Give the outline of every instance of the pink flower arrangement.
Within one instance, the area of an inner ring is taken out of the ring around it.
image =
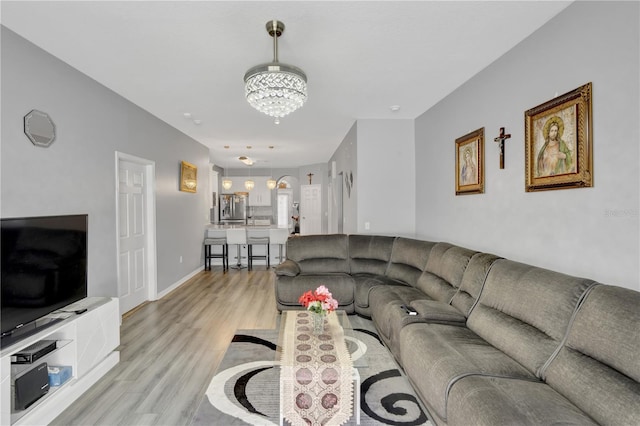
[[[333,311],[338,308],[338,302],[332,295],[328,288],[321,284],[315,291],[308,291],[299,297],[299,303],[305,307],[309,311],[321,314],[325,314]]]

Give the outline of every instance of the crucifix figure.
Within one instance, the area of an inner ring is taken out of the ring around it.
[[[501,126],[499,136],[494,139],[494,141],[499,143],[500,153],[500,169],[504,169],[504,141],[507,139],[511,138],[511,134],[505,134],[505,128]]]
[[[309,183],[311,186],[312,182],[312,177],[314,174],[312,173],[311,173],[307,174],[307,175],[309,179]]]

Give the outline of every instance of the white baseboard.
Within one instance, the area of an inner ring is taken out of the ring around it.
[[[156,301],[164,297],[171,292],[179,287],[204,269],[204,265],[198,268],[181,279],[166,289],[161,292],[157,294]]]

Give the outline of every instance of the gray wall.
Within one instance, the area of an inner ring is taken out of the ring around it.
[[[343,232],[348,234],[353,233],[357,233],[357,223],[358,205],[357,201],[358,191],[358,164],[357,160],[358,154],[358,127],[355,122],[333,155],[328,163],[330,168],[333,161],[336,162],[337,179],[332,179],[333,186],[342,185],[343,203]],[[348,191],[345,185],[345,178],[352,172],[354,179],[354,186]],[[334,193],[341,193],[334,189]]]
[[[415,145],[414,120],[375,120],[367,119],[357,121],[358,130],[357,134],[358,144],[357,170],[358,180],[357,187],[358,213],[357,233],[389,234],[413,236],[415,232],[415,192],[416,186],[414,162]],[[369,223],[369,230],[364,226]]]
[[[543,27],[416,120],[417,233],[422,237],[433,240],[443,240],[574,275],[589,277],[605,283],[639,289],[639,105],[639,2],[575,2]],[[588,82],[593,82],[594,187],[528,193],[524,192],[524,111]],[[485,129],[486,194],[454,196],[454,140],[484,125]],[[506,169],[498,169],[498,149],[493,139],[503,125],[512,136],[506,143]]]
[[[208,220],[207,194],[209,153],[207,148],[10,31],[2,26],[2,82],[1,217],[34,216],[85,213],[89,214],[89,260],[88,283],[90,296],[118,296],[116,269],[115,155],[118,151],[155,161],[156,175],[157,276],[159,294],[201,267],[203,226]],[[57,126],[57,140],[48,148],[35,147],[23,134],[23,116],[34,108],[49,113]],[[198,194],[178,192],[181,159],[199,166]],[[179,256],[183,256],[183,263],[179,263]]]

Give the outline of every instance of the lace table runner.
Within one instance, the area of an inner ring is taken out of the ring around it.
[[[312,313],[305,311],[288,311],[282,337],[281,376],[280,380],[282,417],[294,425],[343,425],[352,415],[353,403],[352,362],[344,340],[344,333],[335,313],[326,315],[324,331],[319,334],[314,334]]]

